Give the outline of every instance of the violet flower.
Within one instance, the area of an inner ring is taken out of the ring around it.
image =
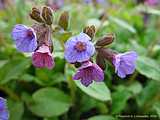
[[[64,4],[64,0],[48,0],[47,3],[47,5],[51,7],[53,10],[57,10],[61,8],[61,6],[62,8]]]
[[[138,56],[136,52],[132,51],[130,52],[128,52],[114,55],[112,62],[115,67],[115,71],[118,75],[119,77],[123,78],[127,77],[125,76],[131,74],[135,71],[135,63],[137,59],[137,55]]]
[[[19,24],[18,25],[14,25],[16,26],[14,27],[12,33],[12,37],[14,40],[16,44],[17,49],[22,52],[33,52],[37,47],[37,39],[36,34],[32,28],[30,27],[24,26],[26,25]]]
[[[47,67],[45,68],[52,69],[54,66],[54,60],[50,51],[49,47],[43,44],[43,45],[39,47],[39,49],[34,52],[32,56],[32,62],[35,67],[42,68]]]
[[[97,82],[102,82],[104,79],[104,73],[102,69],[96,64],[90,62],[86,62],[82,64],[82,65],[78,70],[76,74],[74,75],[73,79],[76,80],[80,80],[83,85],[87,87],[88,86],[93,82],[93,80]]]
[[[4,98],[0,97],[0,120],[8,120],[9,118],[9,113],[7,109],[6,100]]]
[[[72,37],[65,43],[65,52],[64,54],[65,58],[69,63],[82,62],[89,60],[92,55],[94,54],[95,50],[94,44],[90,41],[91,39],[88,35],[84,33],[80,33],[79,35]]]
[[[96,0],[94,1],[98,4],[104,4],[102,5],[106,4],[106,0]],[[92,0],[84,0],[85,3],[89,4],[95,2]]]
[[[158,4],[159,2],[160,4],[160,1],[158,0],[145,0],[145,2],[147,5],[154,6]]]

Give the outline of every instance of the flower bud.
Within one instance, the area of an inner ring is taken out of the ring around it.
[[[44,8],[43,6],[42,12],[42,16],[46,23],[46,24],[51,25],[53,22],[53,17],[51,8],[45,6]]]
[[[106,66],[105,59],[98,53],[96,57],[96,62],[99,67],[103,70],[105,70]]]
[[[83,32],[87,34],[87,35],[91,37],[92,40],[94,36],[96,31],[95,28],[95,26],[93,24],[92,26],[88,26],[83,29]]]
[[[108,45],[112,43],[115,37],[115,35],[111,33],[109,34],[108,34],[102,38],[100,39],[96,42],[96,46],[103,46],[101,47]]]
[[[59,24],[58,22],[59,26],[60,26],[65,30],[67,30],[69,22],[69,15],[67,11],[64,11],[61,15],[59,19]]]
[[[32,19],[38,22],[43,23],[44,21],[42,19],[40,14],[41,14],[39,9],[38,9],[34,7],[33,6],[31,13],[29,14]]]

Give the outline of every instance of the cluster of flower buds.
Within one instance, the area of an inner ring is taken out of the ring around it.
[[[123,78],[127,75],[131,74],[134,72],[135,68],[135,62],[137,58],[137,54],[133,51],[120,54],[117,53],[110,49],[107,49],[104,47],[112,43],[115,37],[113,34],[108,34],[102,38],[101,38],[97,41],[95,45],[93,44],[92,40],[96,31],[94,26],[87,26],[83,31],[83,32],[78,35],[71,37],[65,44],[65,59],[70,63],[75,64],[75,66],[79,68],[77,72],[73,77],[74,80],[81,80],[81,83],[86,87],[90,85],[93,81],[98,82],[100,82],[104,80],[104,74],[103,70],[105,70],[106,60],[110,62],[115,68],[115,72],[117,73],[119,77]],[[96,52],[96,63],[92,62],[92,58],[91,58]]]
[[[28,27],[24,25],[20,24],[15,25],[12,32],[12,38],[14,39],[17,49],[21,52],[32,52],[32,62],[35,67],[42,68],[47,67],[48,69],[52,69],[54,66],[54,60],[51,53],[52,53],[53,49],[53,44],[51,38],[51,25],[53,21],[52,10],[48,7],[43,7],[42,11],[36,8],[33,8],[30,14],[30,17],[38,23],[33,24],[32,27]]]

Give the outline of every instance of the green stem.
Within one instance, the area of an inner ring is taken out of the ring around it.
[[[67,80],[70,90],[70,92],[73,105],[75,103],[76,93],[75,95],[76,89],[76,87],[74,82],[72,78],[72,75],[71,74],[67,74],[67,71],[67,70],[72,69],[73,69],[73,66],[69,64],[66,63],[65,72],[66,76],[67,75],[66,78],[67,76]]]
[[[20,99],[20,97],[15,93],[7,87],[1,86],[0,85],[0,90],[4,91],[7,95],[8,93],[8,97],[9,96],[14,100],[19,101]]]

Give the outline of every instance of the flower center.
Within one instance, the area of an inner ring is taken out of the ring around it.
[[[27,33],[27,37],[31,38],[32,39],[34,37],[33,32],[32,30],[28,30]]]
[[[78,52],[81,52],[86,50],[86,44],[82,42],[80,42],[80,41],[76,43],[75,48]]]

